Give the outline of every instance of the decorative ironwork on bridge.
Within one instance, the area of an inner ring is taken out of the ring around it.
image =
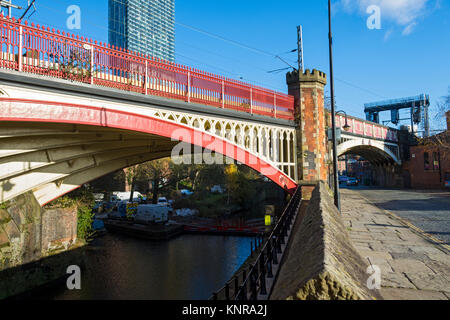
[[[294,98],[288,95],[196,69],[116,47],[62,31],[18,20],[6,18],[0,15],[0,28],[2,49],[0,63],[0,67],[10,69],[108,87],[145,94],[198,103],[210,106],[289,120],[294,119]]]

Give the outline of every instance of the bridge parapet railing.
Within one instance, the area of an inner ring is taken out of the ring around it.
[[[378,124],[353,117],[347,116],[347,123],[345,116],[341,115],[336,115],[336,126],[342,128],[343,128],[346,123],[350,127],[347,132],[357,135],[377,139],[394,142],[398,142],[398,130]]]
[[[241,273],[225,284],[225,286],[213,294],[210,300],[254,300],[267,299],[271,292],[277,273],[280,269],[281,260],[287,246],[287,242],[302,201],[302,196],[301,187],[299,186],[286,207],[282,215],[281,215],[272,231],[258,247],[257,252],[258,255],[248,268],[244,268]]]
[[[267,89],[224,77],[127,50],[68,33],[27,22],[0,16],[1,50],[0,67],[30,73],[44,75],[89,84],[114,88],[144,94],[204,104],[210,106],[289,120],[294,120],[294,97]]]

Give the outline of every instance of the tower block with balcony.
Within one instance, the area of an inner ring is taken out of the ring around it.
[[[313,69],[313,71],[307,70],[299,75],[297,71],[287,73],[288,94],[295,97],[295,116],[297,144],[296,149],[297,167],[299,184],[313,184],[318,182],[327,180],[328,170],[327,160],[328,156],[326,130],[326,117],[324,105],[324,88],[327,83],[326,74],[320,71]]]

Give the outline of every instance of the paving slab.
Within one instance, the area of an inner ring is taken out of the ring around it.
[[[349,235],[356,249],[364,259],[369,259],[372,264],[378,266],[381,271],[381,293],[385,299],[392,300],[450,300],[450,252],[429,237],[417,227],[407,223],[384,209],[379,208],[362,196],[357,190],[343,189],[341,193],[342,199],[342,211],[343,217],[350,226]]]
[[[442,252],[438,252],[440,253],[427,253],[424,255],[428,256],[431,260],[436,261],[444,262],[450,269],[450,259],[449,255]]]
[[[434,271],[435,274],[440,274],[450,281],[450,266],[448,263],[439,261],[430,260],[426,260],[425,263],[427,266],[429,268]]]
[[[393,259],[392,255],[388,252],[383,252],[372,250],[361,250],[359,252],[362,257],[366,259],[369,258],[373,259],[377,259],[392,260]]]
[[[450,300],[449,296],[441,292],[435,291],[416,290],[412,289],[398,288],[382,288],[380,291],[385,300]]]
[[[420,290],[424,290],[441,291],[450,292],[450,282],[443,275],[439,274],[410,273],[406,272],[405,274],[412,283]]]
[[[434,274],[434,271],[429,268],[426,264],[419,260],[411,259],[395,259],[390,261],[389,262],[389,263],[395,272],[400,273],[406,273],[406,272],[410,273],[433,274]]]
[[[417,289],[417,287],[407,278],[405,274],[403,274],[392,272],[388,272],[390,273],[383,273],[382,276],[382,287],[385,288],[400,288]]]
[[[437,255],[441,253],[442,251],[432,246],[411,246],[411,248],[414,252],[418,253],[433,254]]]
[[[392,257],[395,259],[411,259],[421,261],[428,261],[429,259],[429,257],[428,256],[424,254],[420,254],[416,253],[411,250],[412,251],[404,252],[391,252]]]
[[[370,261],[372,264],[373,265],[379,267],[381,272],[381,276],[383,276],[383,274],[394,273],[394,271],[391,265],[386,260],[382,259],[370,259]]]

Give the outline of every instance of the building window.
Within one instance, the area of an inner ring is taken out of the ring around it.
[[[424,170],[430,170],[429,152],[428,154],[428,152],[424,152]]]
[[[433,170],[439,171],[440,169],[439,153],[437,152],[433,152]]]

